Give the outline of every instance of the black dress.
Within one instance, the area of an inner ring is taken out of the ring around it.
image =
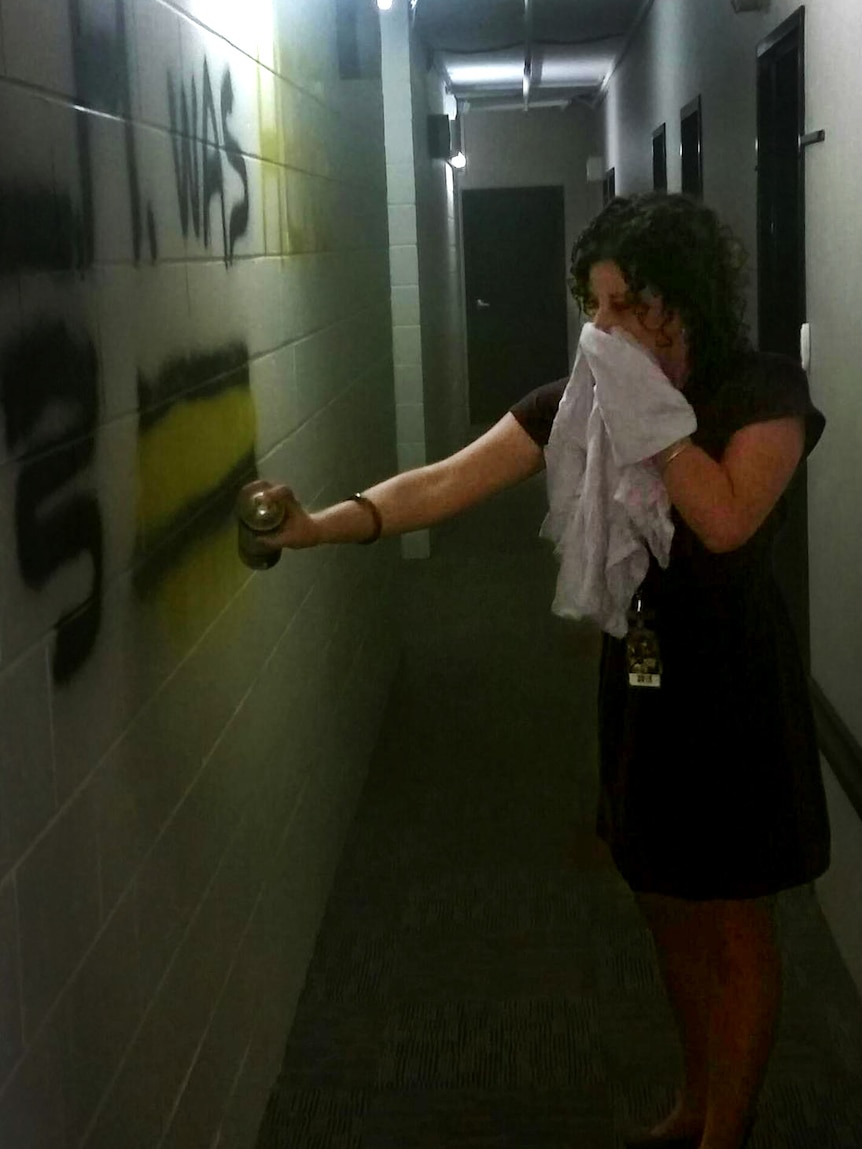
[[[653,560],[641,590],[647,609],[654,611],[664,668],[659,690],[628,686],[624,641],[604,636],[599,693],[600,789],[598,832],[610,847],[619,870],[632,889],[697,900],[758,897],[814,880],[828,868],[830,844],[828,815],[806,677],[790,620],[773,575],[772,544],[786,512],[781,502],[747,544],[727,554],[710,553],[674,510],[675,531],[669,567],[663,572]],[[804,371],[790,359],[753,352],[740,360],[737,371],[697,409],[698,429],[692,439],[718,460],[732,435],[745,425],[791,415],[805,418],[807,455],[822,434],[824,418],[812,405]],[[565,384],[564,380],[533,391],[511,410],[536,443],[545,446]]]

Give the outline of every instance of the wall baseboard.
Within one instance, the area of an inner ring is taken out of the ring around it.
[[[860,819],[862,821],[862,748],[815,681],[811,679],[809,684],[820,748]]]

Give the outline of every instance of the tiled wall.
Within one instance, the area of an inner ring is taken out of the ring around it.
[[[383,87],[385,99],[385,136],[391,279],[392,328],[396,402],[398,467],[402,471],[422,466],[428,461],[425,429],[418,238],[413,136],[413,103],[411,85],[410,15],[407,0],[396,0],[392,8],[381,17]],[[402,552],[405,558],[426,558],[430,552],[429,532],[419,531],[402,537]]]
[[[414,113],[414,158],[419,256],[419,284],[422,318],[421,343],[423,367],[423,397],[429,460],[437,460],[464,446],[470,435],[460,249],[458,184],[461,178],[444,160],[430,158],[427,124],[428,115],[455,114],[455,97],[447,96],[440,74],[427,67],[425,50],[413,43],[412,98]]]
[[[387,603],[398,551],[390,544],[287,554],[273,571],[252,575],[236,558],[232,503],[237,484],[252,473],[288,480],[302,499],[315,506],[370,484],[396,467],[382,103],[375,10],[359,0],[0,0],[0,1029],[0,1145],[5,1149],[249,1147],[275,1073],[334,866],[385,699],[395,650]]]
[[[409,0],[397,0],[382,18],[383,70],[391,271],[391,287],[399,469],[406,470],[434,461],[462,447],[467,436],[467,405],[455,190],[452,171],[444,160],[429,160],[427,116],[444,112],[446,101],[440,76],[428,68],[426,51],[411,34]],[[402,538],[403,556],[422,559],[430,553],[429,533],[423,530]]]

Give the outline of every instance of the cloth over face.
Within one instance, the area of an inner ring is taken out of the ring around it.
[[[647,571],[650,550],[663,568],[668,565],[673,532],[669,498],[652,456],[679,439],[693,433],[697,425],[694,411],[681,392],[670,382],[649,352],[624,332],[604,332],[588,322],[583,329],[571,378],[564,391],[545,451],[549,511],[539,533],[553,543],[560,567],[552,611],[565,618],[591,618],[604,630],[620,639],[628,632],[627,610]]]

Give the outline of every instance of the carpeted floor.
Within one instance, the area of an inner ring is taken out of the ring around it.
[[[555,563],[536,536],[543,510],[543,481],[534,480],[440,531],[432,561],[406,565],[404,603],[405,654],[357,818],[342,861],[285,1056],[260,1132],[258,1149],[613,1149],[626,1128],[655,1119],[671,1101],[679,1060],[672,1020],[655,969],[651,944],[628,891],[593,833],[596,765],[594,708],[598,638],[590,628],[559,622],[550,613]],[[786,963],[781,1030],[750,1149],[862,1149],[862,1005],[834,947],[810,889],[782,896],[780,918]]]

